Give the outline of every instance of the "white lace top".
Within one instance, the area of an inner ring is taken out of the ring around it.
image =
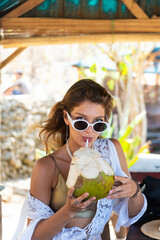
[[[115,228],[117,232],[121,226],[127,227],[135,222],[142,216],[145,211],[147,206],[147,202],[145,197],[143,194],[144,200],[144,205],[138,215],[132,218],[129,218],[128,213],[128,198],[120,199],[112,200],[114,199],[106,199],[106,198],[98,200],[96,213],[90,224],[89,224],[84,228],[82,229],[78,227],[64,228],[51,240],[101,240],[101,235],[103,231],[105,225],[109,220],[113,209],[118,215],[117,223]],[[40,220],[48,218],[54,214],[53,210],[47,205],[35,198],[34,198],[29,191],[22,209],[22,213],[20,219],[18,227],[12,239],[13,240],[31,240],[32,235],[37,224]],[[97,139],[94,144],[95,149],[101,153],[102,158],[106,160],[112,167],[115,173],[115,175],[120,176],[129,177],[122,171],[117,153],[113,143],[108,139]],[[27,217],[32,219],[28,227],[27,226],[23,232],[23,226]],[[19,234],[21,236],[18,238]],[[22,234],[19,233],[22,232]]]

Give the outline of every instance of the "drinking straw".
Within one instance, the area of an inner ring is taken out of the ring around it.
[[[86,142],[86,147],[88,147],[88,138]]]

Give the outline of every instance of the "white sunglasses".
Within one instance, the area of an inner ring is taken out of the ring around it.
[[[92,126],[92,128],[95,132],[100,133],[101,133],[107,130],[110,126],[110,124],[106,122],[102,121],[98,121],[93,123],[90,123],[84,119],[80,119],[72,120],[72,119],[68,112],[67,113],[67,117],[73,128],[78,131],[83,131],[89,128],[89,126]]]

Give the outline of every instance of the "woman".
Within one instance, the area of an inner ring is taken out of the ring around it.
[[[42,129],[40,133],[41,138],[46,148],[47,153],[51,151],[56,145],[57,150],[38,160],[34,167],[31,180],[31,188],[27,198],[27,206],[28,226],[22,235],[20,239],[44,240],[57,239],[67,240],[72,239],[76,240],[91,239],[100,240],[106,223],[108,222],[113,209],[119,215],[117,221],[116,230],[118,230],[122,225],[126,227],[138,220],[146,210],[146,199],[139,190],[139,187],[135,181],[131,179],[128,170],[124,153],[119,142],[114,139],[101,139],[100,134],[108,128],[108,120],[111,114],[113,97],[101,86],[92,80],[84,79],[77,82],[68,90],[63,99],[52,108],[47,120],[41,125]],[[115,173],[116,186],[110,190],[109,194],[106,198],[96,201],[96,197],[89,198],[88,200],[83,200],[88,196],[87,192],[76,198],[73,197],[74,187],[68,190],[66,186],[66,181],[68,174],[73,153],[81,147],[85,146],[88,139],[88,146],[97,150],[101,153],[102,158],[109,162]]]

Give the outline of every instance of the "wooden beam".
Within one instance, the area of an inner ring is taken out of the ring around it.
[[[19,48],[16,50],[8,57],[3,61],[0,63],[0,69],[4,68],[9,62],[10,62],[18,55],[23,51],[25,51],[23,50],[27,47],[22,47],[24,48]]]
[[[13,38],[3,39],[1,43],[2,44],[4,48],[10,48],[21,47],[19,48],[33,46],[46,45],[67,44],[72,44],[76,43],[80,44],[89,43],[110,42],[135,42],[156,41],[154,42],[159,41],[160,37],[160,34],[110,34],[84,34],[86,35],[58,36],[42,37],[20,38]]]
[[[1,203],[2,199],[1,198],[1,193],[0,195],[0,240],[2,239],[2,210]],[[4,188],[4,186],[0,185],[0,190],[1,192]],[[1,174],[0,176],[0,183],[1,181]],[[1,163],[0,165],[1,167]]]
[[[24,14],[32,9],[41,3],[45,1],[43,0],[29,0],[25,2],[10,12],[4,16],[2,17],[5,18],[18,17]]]
[[[41,18],[1,18],[1,28],[5,31],[12,31],[13,33],[17,30],[28,30],[32,31],[36,29],[41,30],[45,29],[48,30],[52,30],[55,35],[81,34],[90,34],[123,33],[160,33],[160,19],[133,19],[109,20],[97,20],[75,19],[61,19]]]
[[[141,19],[147,19],[149,18],[145,13],[135,1],[136,0],[121,0],[131,12],[136,18]]]

